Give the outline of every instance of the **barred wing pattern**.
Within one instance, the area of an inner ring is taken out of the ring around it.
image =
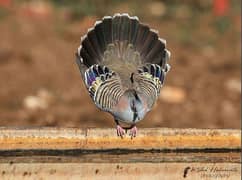
[[[84,75],[85,81],[85,83],[88,89],[90,95],[94,102],[100,109],[105,111],[109,111],[116,105],[123,93],[121,82],[119,77],[115,72],[110,70],[108,67],[95,64],[88,68]]]
[[[160,90],[164,82],[165,76],[168,71],[169,71],[170,67],[167,63],[164,70],[160,65],[147,63],[146,65],[139,69],[138,70],[138,75],[136,75],[134,81],[136,81],[138,84],[139,89],[148,99],[148,108],[151,109],[160,93]]]

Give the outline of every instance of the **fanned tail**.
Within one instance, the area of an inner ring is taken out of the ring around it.
[[[126,57],[119,60],[129,61],[132,63],[133,59],[138,59],[136,58],[127,59],[127,57],[135,57],[139,55],[140,64],[150,63],[159,65],[165,70],[167,62],[170,57],[170,52],[166,48],[166,41],[158,37],[158,33],[147,26],[139,22],[137,16],[131,17],[127,14],[115,14],[113,17],[109,16],[105,16],[101,21],[97,21],[94,27],[88,30],[88,33],[82,37],[81,45],[78,49],[77,54],[77,62],[83,76],[86,69],[95,64],[103,64],[104,59],[109,57],[105,57],[106,52],[110,46],[114,45],[115,50],[117,57]],[[127,56],[131,52],[137,54],[131,55]],[[132,50],[129,48],[132,47]]]

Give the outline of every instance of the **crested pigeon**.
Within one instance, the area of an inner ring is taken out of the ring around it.
[[[76,53],[76,60],[84,82],[90,95],[96,106],[102,110],[112,114],[117,126],[117,135],[123,137],[127,130],[130,129],[130,134],[131,138],[135,137],[137,133],[136,123],[143,119],[146,114],[151,110],[158,97],[166,75],[170,68],[167,62],[170,57],[170,53],[166,48],[166,41],[158,37],[158,32],[139,22],[137,16],[131,17],[127,14],[116,14],[113,16],[105,16],[102,20],[95,23],[94,27],[88,30],[87,34],[81,38],[81,44]],[[124,124],[129,126],[128,128],[123,126]]]

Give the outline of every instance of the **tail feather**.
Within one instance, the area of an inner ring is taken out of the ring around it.
[[[86,59],[84,62],[88,63],[87,61],[94,61],[96,63],[98,63],[100,61],[96,52],[96,49],[95,48],[89,39],[89,37],[87,36],[88,38],[84,39],[84,41],[82,43],[82,49],[86,49],[85,50],[88,54],[90,56],[91,60],[89,59],[86,61]]]
[[[167,62],[170,58],[170,52],[169,51],[165,49],[163,52],[162,60],[161,63],[162,61],[161,66],[163,68],[165,68],[167,64]]]
[[[121,19],[119,15],[118,15],[114,16],[114,17],[112,21],[112,35],[111,33],[112,37],[112,42],[114,42],[120,40],[120,31]]]
[[[82,63],[88,67],[91,65],[96,63],[96,62],[89,54],[86,50],[86,49],[82,47],[81,49],[80,47],[80,56],[83,58],[80,59],[81,63]],[[86,61],[83,61],[84,60]]]
[[[101,50],[98,40],[97,33],[96,35],[95,31],[90,31],[88,34],[88,39],[92,45],[94,50],[95,50],[96,56],[97,54],[97,58],[100,62],[103,56],[103,52],[102,54]]]
[[[81,47],[78,50],[78,60],[86,66],[89,67],[94,64],[100,64],[104,60],[105,54],[110,44],[114,44],[116,49],[117,54],[116,55],[120,57],[125,57],[121,54],[127,54],[131,52],[140,54],[140,59],[141,63],[152,63],[160,65],[164,68],[169,58],[169,52],[165,48],[166,44],[164,40],[158,38],[158,33],[151,29],[146,25],[140,23],[137,17],[131,17],[127,14],[116,14],[112,17],[110,16],[106,16],[100,21],[96,22],[95,26],[91,29],[83,39],[81,43]],[[130,45],[133,47],[134,51],[130,51]]]
[[[105,51],[106,43],[106,42],[103,29],[103,22],[101,21],[97,21],[95,25],[94,32],[96,36],[98,43],[100,51],[100,52],[104,52]]]
[[[158,38],[158,35],[155,33],[149,32],[149,33],[146,38],[142,48],[141,51],[141,57],[142,55],[144,56],[146,61],[148,61],[150,60],[146,58],[150,51],[152,51],[152,50],[156,43]],[[160,51],[162,50],[160,49],[159,49]]]
[[[139,25],[139,26],[136,39],[134,44],[136,48],[138,51],[139,53],[140,51],[141,55],[144,55],[144,52],[141,51],[144,44],[144,42],[146,39],[146,37],[149,31],[149,27],[144,25]]]
[[[154,45],[151,50],[147,53],[146,58],[147,59],[153,59],[158,55],[160,55],[158,54],[162,51],[160,50],[165,48],[165,47],[163,43],[160,42],[162,41],[156,41],[153,43]]]
[[[107,45],[111,43],[112,41],[113,43],[112,34],[112,30],[113,32],[112,27],[112,18],[110,17],[104,17],[102,22],[103,26],[103,30],[102,31],[104,35],[105,45],[105,49],[107,46]]]
[[[129,37],[129,41],[131,44],[135,44],[135,39],[136,41],[139,26],[139,22],[137,17],[132,17],[134,18],[130,18],[130,30]]]
[[[130,26],[130,18],[129,20],[128,16],[121,16],[121,22],[119,26],[120,27],[119,32],[120,30],[120,35],[119,39],[120,41],[124,41],[129,40],[129,35],[131,27]]]

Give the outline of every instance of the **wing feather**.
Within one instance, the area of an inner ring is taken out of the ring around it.
[[[134,76],[134,81],[138,84],[137,88],[138,87],[137,91],[139,91],[143,93],[147,98],[147,103],[150,110],[154,104],[160,93],[160,90],[164,82],[164,80],[165,76],[169,69],[169,67],[165,68],[167,69],[162,69],[162,67],[157,64],[152,64],[148,63],[142,67],[138,69],[138,73]]]
[[[109,111],[116,105],[123,93],[123,90],[121,82],[119,76],[113,71],[108,68],[108,67],[95,64],[86,70],[84,78],[85,78],[85,83],[88,89],[90,95],[96,105],[101,109],[105,111]]]

